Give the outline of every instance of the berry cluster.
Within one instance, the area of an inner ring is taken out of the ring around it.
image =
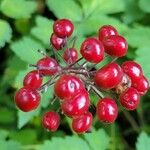
[[[89,93],[93,92],[99,96],[96,108],[96,114],[100,122],[112,123],[116,120],[118,113],[118,105],[119,103],[128,110],[132,110],[136,109],[140,101],[140,96],[145,95],[149,88],[149,82],[143,74],[141,66],[137,63],[133,61],[126,61],[121,66],[115,62],[116,58],[126,56],[128,45],[124,37],[120,36],[115,28],[109,25],[105,25],[100,28],[98,32],[98,38],[90,37],[84,40],[82,44],[81,43],[80,53],[82,57],[78,59],[78,51],[74,48],[75,40],[70,40],[74,29],[73,23],[67,19],[61,19],[54,22],[53,28],[53,32],[50,38],[50,42],[54,53],[59,53],[59,49],[64,52],[62,58],[66,64],[66,66],[61,66],[57,60],[44,54],[44,57],[38,61],[36,65],[31,65],[37,68],[30,72],[24,77],[23,86],[15,95],[15,102],[18,108],[23,111],[26,112],[32,111],[38,107],[40,103],[40,94],[53,84],[54,84],[54,90],[55,96],[59,101],[60,105],[59,109],[63,114],[72,119],[72,129],[77,133],[83,133],[89,131],[92,125],[93,113],[91,113],[89,108],[92,104]],[[50,131],[55,131],[59,128],[60,120],[59,111],[50,110],[43,115],[42,123],[44,128]],[[95,66],[107,57],[111,57],[112,61],[97,70]],[[46,83],[42,84],[44,76],[49,76],[51,77]],[[73,41],[73,46],[69,47],[68,41]],[[82,59],[86,60],[82,65],[81,61]],[[91,67],[87,67],[87,63],[90,63]]]

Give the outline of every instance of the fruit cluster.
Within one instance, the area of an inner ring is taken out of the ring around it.
[[[72,129],[77,133],[83,133],[89,131],[92,124],[92,120],[93,116],[89,108],[92,104],[89,93],[93,92],[100,97],[97,101],[96,112],[99,122],[112,123],[116,120],[118,113],[118,105],[121,105],[128,110],[135,110],[140,102],[140,96],[145,95],[149,88],[149,82],[143,74],[141,66],[137,63],[133,61],[126,61],[121,66],[115,62],[117,58],[125,56],[127,52],[128,45],[124,37],[122,37],[114,27],[109,25],[105,25],[100,28],[98,32],[98,38],[90,37],[85,39],[81,45],[80,50],[81,58],[78,58],[78,51],[74,47],[76,39],[72,40],[73,46],[70,48],[68,43],[74,30],[74,25],[69,19],[61,19],[54,22],[53,29],[53,33],[50,38],[50,43],[55,54],[60,50],[64,52],[62,58],[66,64],[66,66],[61,66],[57,60],[45,54],[43,58],[38,61],[36,65],[31,65],[37,68],[29,73],[24,77],[23,86],[15,95],[15,102],[18,108],[23,111],[26,112],[32,111],[38,107],[40,103],[40,94],[51,85],[54,84],[54,89],[55,97],[59,99],[60,109],[63,114],[72,119]],[[43,127],[50,131],[56,131],[60,123],[60,117],[58,112],[51,110],[44,114],[42,121]],[[95,65],[101,62],[107,57],[111,57],[112,61],[96,71]],[[49,76],[51,77],[46,83],[42,84],[44,76]],[[86,63],[90,63],[93,67],[87,67]],[[86,60],[82,65],[81,61],[82,59]]]

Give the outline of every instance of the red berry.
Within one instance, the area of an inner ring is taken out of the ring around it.
[[[97,105],[97,114],[98,118],[101,122],[112,123],[116,120],[118,113],[118,108],[116,103],[113,99],[109,98],[104,98],[100,100],[99,101]]]
[[[29,72],[25,77],[23,83],[24,86],[34,90],[35,88],[35,90],[39,88],[41,86],[42,82],[42,77],[40,77],[39,72],[36,70]]]
[[[119,99],[122,106],[129,110],[133,110],[136,109],[140,101],[140,96],[138,92],[135,88],[129,87],[131,88],[128,88],[125,92],[120,95]]]
[[[53,33],[51,36],[50,41],[53,47],[57,50],[58,50],[62,49],[65,43],[65,39],[59,37]]]
[[[149,83],[145,76],[143,76],[141,77],[136,79],[136,78],[132,80],[132,85],[136,90],[137,88],[137,92],[138,91],[140,95],[145,95],[149,88]]]
[[[70,117],[80,116],[81,115],[88,111],[88,110],[90,103],[89,97],[88,93],[84,90],[81,91],[77,93],[70,99],[64,100],[62,103],[61,108],[64,114]]]
[[[104,48],[102,42],[101,42],[95,38],[87,38],[82,44],[80,50],[80,52],[83,57],[84,58],[88,61],[94,63],[98,63],[102,61],[104,57]]]
[[[99,30],[99,40],[102,41],[107,37],[111,36],[112,35],[118,35],[118,32],[117,31],[113,26],[109,25],[106,25],[102,26]]]
[[[89,112],[86,113],[78,117],[73,119],[72,124],[72,129],[77,133],[83,133],[89,130],[92,124],[92,120],[93,120],[92,114]]]
[[[76,62],[78,58],[78,54],[77,50],[73,48],[70,48],[68,49],[64,52],[63,57],[66,62],[70,64]]]
[[[46,75],[54,75],[60,68],[58,64],[55,59],[48,57],[47,57],[40,59],[37,63],[37,65],[41,74]]]
[[[137,63],[133,61],[127,61],[123,63],[122,66],[123,71],[132,79],[130,80],[141,77],[143,74],[141,66]]]
[[[117,86],[121,81],[123,77],[123,72],[121,68],[118,64],[113,62],[113,63],[108,64],[103,67],[97,71],[97,72],[94,78],[95,82],[97,85],[98,86],[103,89],[111,89]]]
[[[105,50],[106,53],[112,56],[119,57],[125,56],[128,48],[128,45],[126,41],[122,36],[117,35],[113,35],[111,36],[110,36],[104,39],[103,42],[103,43]]]
[[[23,111],[26,112],[32,111],[33,110],[37,108],[40,102],[40,96],[38,92],[25,87],[22,88],[18,91],[17,92],[15,96],[15,102],[18,108]]]
[[[61,19],[56,21],[55,21],[53,26],[53,30],[55,34],[59,37],[63,38],[71,36],[73,32],[74,28],[74,26],[70,20],[66,19]]]
[[[50,112],[46,112],[43,117],[42,121],[43,127],[47,129],[48,130],[53,132],[57,130],[60,124],[60,116],[58,115],[59,114],[53,111],[48,111]]]
[[[84,88],[82,83],[80,79],[75,76],[71,75],[62,75],[56,82],[54,86],[54,91],[55,95],[59,97],[61,99],[69,99],[75,94],[79,91],[83,89]]]

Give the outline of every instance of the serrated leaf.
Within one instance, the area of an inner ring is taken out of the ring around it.
[[[57,18],[67,18],[73,21],[81,21],[82,19],[82,12],[80,7],[76,1],[72,0],[47,0],[46,2],[49,9],[55,14]]]
[[[150,28],[148,27],[138,25],[134,27],[134,28],[126,30],[128,31],[126,33],[125,31],[125,36],[127,40],[130,45],[130,46],[135,47],[140,47],[148,45],[150,45],[149,42],[150,32]]]
[[[47,47],[49,46],[49,42],[50,36],[52,33],[52,29],[53,21],[44,17],[41,16],[37,16],[36,19],[36,26],[31,29],[31,34],[37,38],[38,39],[42,41]]]
[[[137,140],[136,146],[136,150],[149,150],[150,148],[150,136],[149,136],[144,132],[140,133],[140,134]]]
[[[125,3],[125,11],[123,15],[123,18],[124,22],[128,24],[133,22],[136,21],[137,21],[143,18],[145,14],[144,13],[140,8],[136,0],[126,0]]]
[[[32,117],[38,116],[40,112],[41,107],[40,109],[40,107],[38,108],[37,109],[30,112],[23,112],[19,110],[18,111],[18,121],[17,125],[20,130],[23,126],[24,126],[32,119],[34,118]]]
[[[90,146],[91,149],[92,147],[92,150],[97,150],[99,148],[102,150],[106,150],[108,146],[110,139],[106,133],[103,129],[101,129],[97,131],[93,129],[92,132],[93,133],[88,134],[84,134],[84,137],[86,141],[87,141]]]
[[[136,61],[141,65],[145,76],[148,77],[149,81],[150,79],[150,67],[149,63],[145,63],[148,62],[149,62],[150,56],[149,50],[149,46],[148,45],[144,47],[139,47],[136,51],[137,56],[135,60]]]
[[[69,150],[90,150],[90,149],[87,143],[82,139],[78,137],[74,136],[71,137],[67,136],[64,138],[52,138],[52,140],[50,141],[45,141],[44,144],[38,149],[40,150],[55,149],[56,147],[57,144],[57,150],[65,150],[69,148]]]
[[[0,48],[5,46],[5,43],[10,41],[12,36],[12,30],[9,24],[7,24],[9,23],[5,21],[0,19]]]
[[[139,0],[139,6],[141,9],[142,10],[147,13],[150,13],[150,1],[148,0]]]
[[[16,19],[24,18],[28,18],[32,16],[30,15],[36,10],[37,4],[36,2],[32,0],[28,1],[29,0],[3,0],[1,3],[0,9],[6,16]]]
[[[84,15],[84,17],[87,17],[91,15],[91,16],[94,15],[107,14],[111,14],[120,12],[124,11],[124,1],[122,0],[78,0],[80,3],[83,9]]]
[[[38,42],[30,37],[23,37],[23,38],[17,41],[12,43],[10,47],[13,52],[21,59],[26,62],[31,64],[36,63],[41,57],[42,59],[42,55],[36,51],[39,49],[40,49],[44,51],[44,47]]]
[[[22,150],[21,146],[18,142],[10,140],[11,141],[6,141],[0,140],[0,150]]]

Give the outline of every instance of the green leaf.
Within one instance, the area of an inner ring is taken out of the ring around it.
[[[35,1],[31,0],[30,1],[26,0],[3,0],[1,4],[0,9],[6,16],[16,19],[24,18],[28,18],[32,16],[30,15],[35,11],[37,6]]]
[[[47,2],[46,2],[49,9],[55,14],[57,18],[67,18],[73,21],[81,21],[82,19],[82,12],[80,7],[76,1],[72,0],[47,0]]]
[[[125,7],[125,11],[123,15],[123,18],[124,22],[128,24],[133,22],[136,21],[137,21],[143,18],[145,14],[144,13],[139,7],[139,6],[137,2],[137,0],[126,0],[125,3],[126,3]]]
[[[150,148],[150,136],[149,136],[144,132],[140,133],[140,134],[137,140],[136,146],[136,150],[149,150]]]
[[[8,136],[9,132],[6,130],[0,129],[0,141],[3,140],[5,140]]]
[[[106,133],[103,129],[101,129],[97,131],[93,129],[92,132],[93,133],[88,134],[84,134],[84,137],[86,141],[87,141],[90,146],[91,149],[92,147],[92,150],[98,150],[96,149],[100,148],[100,150],[106,150],[108,146],[110,139]]]
[[[122,0],[78,0],[80,3],[83,9],[84,15],[85,17],[89,17],[91,14],[91,16],[93,15],[108,14],[118,13],[124,11],[124,1]]]
[[[44,47],[41,44],[30,37],[24,37],[18,41],[12,43],[10,47],[11,49],[19,58],[28,63],[32,63],[30,64],[36,63],[41,57],[42,59],[42,55],[36,51],[39,49],[40,49],[44,51]]]
[[[32,117],[38,116],[40,112],[40,108],[41,110],[40,106],[39,108],[30,112],[23,112],[19,110],[18,111],[18,124],[17,124],[19,129],[20,129],[24,126],[32,119],[34,118]]]
[[[67,136],[64,138],[52,138],[52,140],[50,141],[45,141],[43,145],[38,149],[40,150],[55,149],[56,149],[56,144],[57,146],[57,150],[65,150],[69,148],[69,150],[90,150],[90,149],[87,143],[82,139],[78,137],[74,136],[71,137]]]
[[[144,12],[149,13],[150,13],[150,1],[148,0],[139,0],[139,6]]]
[[[36,26],[31,29],[31,34],[37,38],[38,39],[42,41],[46,46],[47,47],[49,46],[49,42],[50,36],[52,33],[52,29],[53,21],[41,16],[37,16],[36,19]]]
[[[149,46],[148,45],[146,46],[140,47],[136,50],[136,54],[137,56],[135,60],[136,61],[141,65],[145,76],[149,78],[150,81],[150,74],[149,70],[150,72],[150,67],[149,63],[145,63],[148,62],[149,62],[150,56],[149,50]]]
[[[125,36],[127,40],[130,45],[130,46],[135,47],[149,46],[150,44],[149,45],[150,41],[149,43],[150,32],[150,28],[148,27],[137,25],[133,28],[131,29],[126,30],[128,31],[126,33],[125,31]]]
[[[20,143],[19,143],[15,141],[10,141],[12,140],[8,141],[2,141],[4,140],[0,141],[0,150],[22,150]]]
[[[33,144],[36,140],[36,138],[37,134],[36,136],[36,131],[32,129],[23,129],[25,130],[21,130],[18,132],[19,131],[14,131],[10,132],[9,137],[11,139],[17,141],[22,144]],[[25,136],[28,135],[28,138]]]
[[[5,43],[10,41],[12,36],[12,30],[9,24],[7,24],[9,23],[5,21],[0,19],[0,48],[5,46]]]

